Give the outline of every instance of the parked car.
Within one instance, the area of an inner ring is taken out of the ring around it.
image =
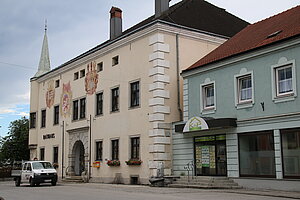
[[[21,170],[12,170],[12,172],[11,176],[14,177],[15,185],[19,187],[21,183],[29,183],[30,185],[31,186],[40,185],[40,183],[45,183],[49,182],[53,186],[55,186],[57,182],[57,172],[53,167],[51,163],[47,161],[25,161],[27,162],[23,162]]]

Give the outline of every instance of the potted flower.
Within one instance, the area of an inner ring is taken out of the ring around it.
[[[131,159],[127,161],[124,162],[128,165],[141,165],[142,161],[138,159]]]
[[[108,160],[107,163],[108,166],[120,166],[120,161],[118,160]]]

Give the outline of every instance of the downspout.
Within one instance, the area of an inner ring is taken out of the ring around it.
[[[184,120],[183,119],[183,113],[181,107],[180,101],[181,95],[180,81],[180,77],[179,60],[179,35],[177,32],[176,37],[176,61],[177,83],[177,108],[179,112],[180,117],[180,121]]]
[[[91,147],[92,139],[91,140],[92,132],[92,117],[90,114],[90,137],[89,135],[90,140],[89,155],[89,166],[88,170],[89,168],[88,175],[88,183],[91,177],[91,149],[92,145]]]
[[[62,164],[61,168],[62,172],[62,180],[64,177],[64,120],[62,123]]]

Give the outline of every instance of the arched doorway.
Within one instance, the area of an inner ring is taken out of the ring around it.
[[[73,147],[73,151],[72,153],[74,156],[74,171],[76,176],[80,176],[81,174],[85,169],[84,149],[84,145],[83,145],[82,141],[78,140],[79,141],[76,141]]]

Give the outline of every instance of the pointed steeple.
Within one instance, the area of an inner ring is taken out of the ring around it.
[[[50,67],[50,62],[48,46],[47,33],[47,21],[45,21],[45,30],[43,42],[41,54],[38,70],[34,77],[36,77],[40,76],[45,73],[51,70]]]

